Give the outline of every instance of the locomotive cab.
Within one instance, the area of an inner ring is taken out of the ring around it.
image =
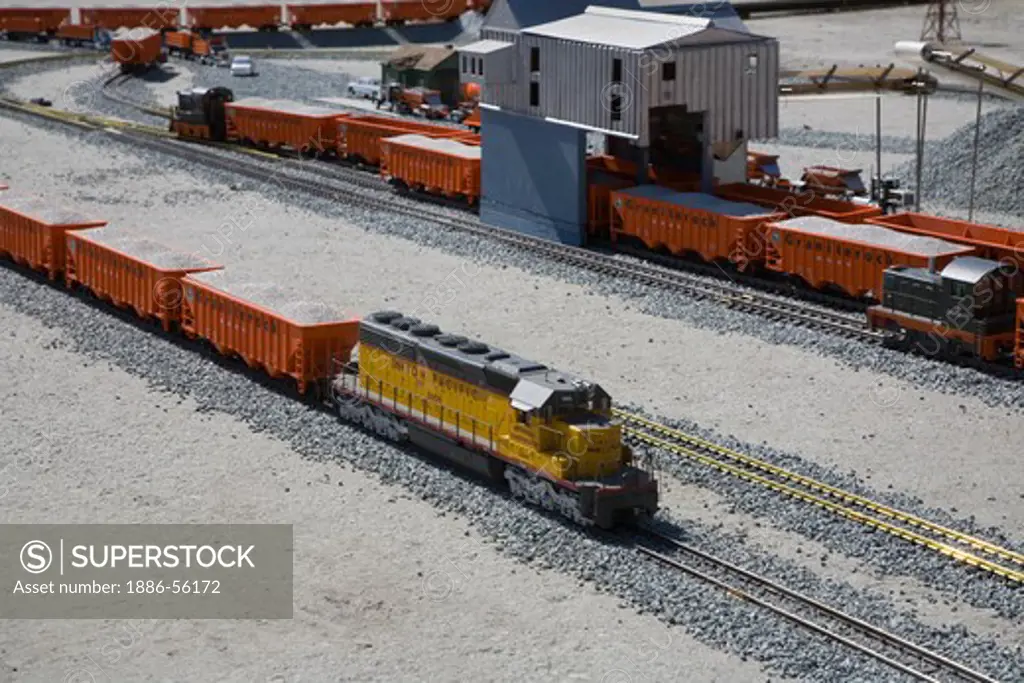
[[[1013,344],[1016,298],[1012,277],[1003,271],[999,262],[972,256],[955,258],[939,274],[928,269],[899,266],[887,268],[884,275],[882,304],[868,309],[868,318],[872,327],[902,332],[902,343],[908,342],[926,354],[950,356],[965,355],[976,356],[988,361],[998,360]]]
[[[181,137],[204,139],[221,142],[226,140],[226,125],[225,104],[235,100],[231,89],[221,87],[212,87],[178,91],[178,105],[172,109],[171,130]]]
[[[631,459],[630,451],[622,444],[621,425],[611,419],[611,397],[598,385],[573,378],[556,371],[546,369],[533,376],[522,377],[510,395],[510,402],[516,416],[516,424],[510,435],[511,439],[530,446],[539,452],[550,455],[555,476],[569,480],[596,479],[617,474]]]

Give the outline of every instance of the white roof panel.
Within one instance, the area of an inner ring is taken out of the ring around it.
[[[480,40],[458,48],[459,53],[480,54],[489,54],[504,49],[514,47],[513,43],[496,40],[487,39],[485,40]]]
[[[708,19],[642,11],[623,10],[591,6],[581,14],[524,29],[522,33],[545,37],[612,46],[628,49],[641,50],[676,41],[697,34],[715,26],[712,20]]]

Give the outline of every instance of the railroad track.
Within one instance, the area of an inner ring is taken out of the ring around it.
[[[128,81],[133,77],[132,74],[126,74],[118,73],[106,80],[101,87],[101,91],[104,97],[109,100],[155,117],[170,120],[171,113],[168,108],[155,107],[140,103],[124,96],[117,92],[117,86]]]
[[[352,166],[329,164],[317,167],[319,178],[303,178],[277,171],[272,172],[248,158],[210,154],[205,146],[173,140],[167,133],[146,126],[111,120],[110,124],[119,127],[117,134],[143,146],[212,168],[275,184],[279,187],[343,204],[380,210],[431,223],[467,234],[492,240],[545,257],[551,260],[605,275],[619,277],[682,294],[692,299],[700,299],[773,320],[826,332],[870,344],[880,344],[888,337],[885,332],[869,330],[863,317],[854,312],[837,311],[742,287],[731,281],[710,281],[702,276],[648,262],[627,261],[597,252],[486,225],[471,215],[459,216],[450,210],[443,211],[419,200],[396,195],[384,181]],[[114,101],[154,115],[166,116],[168,112],[153,109],[112,92],[124,76],[119,74],[105,82],[103,93]],[[308,172],[308,162],[277,158],[283,168],[301,168]],[[21,106],[20,111],[66,122],[65,118]],[[76,120],[102,127],[104,118],[75,115]],[[366,192],[351,192],[354,185]]]
[[[713,585],[737,598],[767,610],[805,629],[870,657],[917,680],[935,683],[950,681],[969,681],[975,683],[996,683],[989,676],[906,639],[725,560],[648,527],[642,527],[632,540],[633,546],[640,554]]]
[[[626,437],[632,441],[665,451],[825,510],[863,525],[886,533],[1018,584],[1024,584],[1024,555],[977,537],[944,526],[742,453],[725,448],[693,435],[659,424],[640,415],[619,409],[612,409],[615,416],[622,420]]]

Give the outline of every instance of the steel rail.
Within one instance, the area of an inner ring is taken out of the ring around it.
[[[938,535],[1015,564],[1024,566],[1024,555],[980,538],[939,524],[859,495],[800,474],[746,454],[741,453],[713,443],[694,435],[655,422],[640,415],[619,409],[613,409],[613,413],[627,425],[635,424],[695,449],[727,458],[732,461],[804,487],[810,490],[865,509],[889,518]]]
[[[1024,583],[1024,571],[1002,565],[997,562],[905,527],[890,522],[818,494],[756,473],[747,467],[753,468],[756,459],[750,458],[741,465],[730,464],[719,457],[719,453],[698,445],[694,448],[651,435],[652,429],[634,420],[632,424],[642,426],[625,426],[624,433],[627,438],[686,458],[790,497],[815,506],[868,527],[879,530],[1016,583]],[[1004,549],[1007,554],[1012,552]]]
[[[866,655],[890,667],[922,681],[937,683],[941,680],[932,672],[924,672],[907,663],[906,658],[918,665],[922,663],[950,673],[958,679],[979,683],[997,683],[994,679],[965,665],[817,600],[716,556],[648,527],[641,527],[638,536],[647,537],[696,559],[709,570],[685,563],[656,550],[643,542],[635,542],[634,548],[642,554],[713,585],[740,599],[766,609],[804,628]],[[745,589],[712,574],[715,570],[734,575],[749,586]],[[789,608],[767,599],[764,594],[771,594],[790,603]],[[798,613],[794,609],[809,610],[818,615],[819,622]],[[875,647],[854,639],[854,633],[876,643]],[[884,654],[875,648],[880,643],[890,651]],[[840,633],[839,629],[847,630],[847,634]],[[896,660],[897,655],[905,661]]]
[[[434,209],[418,200],[400,201],[384,181],[352,167],[337,165],[323,165],[332,169],[328,178],[309,179],[270,171],[265,167],[253,164],[251,159],[234,158],[206,153],[202,146],[179,143],[170,139],[159,139],[145,133],[126,129],[121,134],[130,136],[141,144],[190,160],[198,160],[207,166],[270,182],[281,187],[341,203],[381,209],[493,240],[538,254],[559,262],[585,268],[593,272],[621,277],[682,293],[692,297],[716,302],[738,310],[821,330],[871,343],[879,343],[885,339],[885,333],[868,329],[863,318],[853,313],[834,311],[776,298],[754,291],[747,291],[730,282],[710,282],[698,276],[649,263],[624,261],[593,251],[486,225],[474,217],[460,216]],[[350,191],[353,185],[367,189],[374,194],[361,194]],[[305,162],[289,160],[285,164],[291,167],[302,166]],[[329,180],[339,181],[343,186],[332,184]]]

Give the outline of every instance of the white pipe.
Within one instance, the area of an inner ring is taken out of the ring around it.
[[[929,62],[934,52],[934,48],[930,43],[919,41],[897,41],[894,46],[894,50],[896,54],[901,56],[922,59]]]

